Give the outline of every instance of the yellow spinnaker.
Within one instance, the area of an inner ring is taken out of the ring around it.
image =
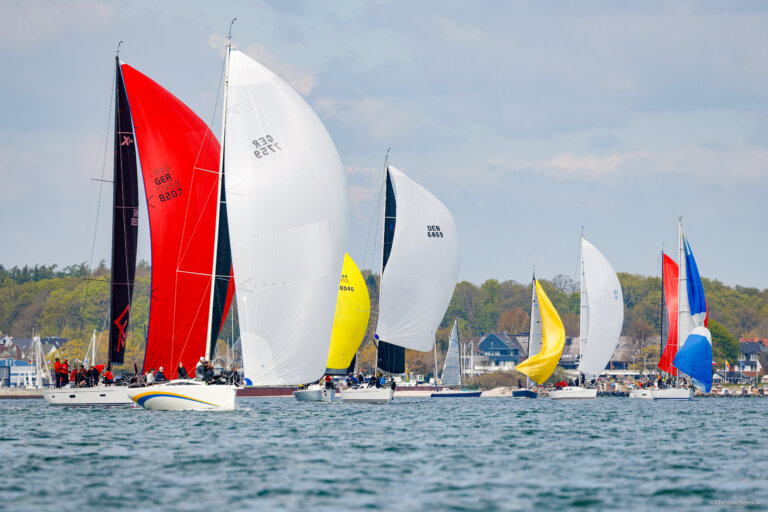
[[[358,267],[349,255],[345,254],[336,307],[327,366],[328,369],[345,370],[349,367],[364,337],[368,324],[370,312],[370,300],[367,287],[363,277]]]
[[[542,348],[540,352],[517,365],[516,369],[526,375],[539,384],[543,384],[553,373],[561,357],[565,343],[565,331],[560,317],[538,281],[536,279],[535,284],[542,324]]]

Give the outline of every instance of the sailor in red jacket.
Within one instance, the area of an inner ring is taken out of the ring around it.
[[[105,385],[109,385],[113,384],[113,376],[112,372],[108,369],[103,373],[104,383]]]
[[[54,365],[55,383],[55,387],[61,387],[61,381],[62,383],[61,374],[61,366],[62,366],[59,360],[60,359],[56,357]]]
[[[69,380],[69,372],[68,359],[65,359],[61,366],[62,376],[62,385],[68,384]]]

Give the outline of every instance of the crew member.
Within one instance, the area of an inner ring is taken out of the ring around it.
[[[164,368],[161,366],[156,373],[154,377],[155,382],[167,382],[167,380],[163,372]]]
[[[56,358],[54,363],[55,385],[57,388],[61,387],[62,382],[61,373],[62,369],[61,368],[62,366],[60,362],[59,358]]]
[[[187,372],[181,361],[180,361],[178,366],[177,373],[177,378],[180,379],[187,379],[188,377]]]
[[[112,372],[108,367],[107,369],[103,375],[105,385],[112,385],[114,381]]]
[[[68,384],[69,380],[68,375],[69,377],[69,372],[68,359],[64,359],[64,361],[61,366],[62,376],[63,377],[62,381],[62,385],[64,385]]]
[[[325,378],[325,388],[328,389],[332,389],[333,387],[333,383],[332,378],[330,375],[326,375]]]

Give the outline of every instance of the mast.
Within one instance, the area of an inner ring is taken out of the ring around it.
[[[120,42],[115,53],[115,86],[113,188],[113,204],[112,237],[109,324],[109,346],[106,362],[123,364],[131,313],[131,307],[134,284],[138,233],[138,169],[136,160],[135,139],[132,117],[119,59]]]
[[[208,312],[208,323],[205,356],[212,358],[212,350],[215,349],[215,336],[212,331],[213,327],[213,320],[217,274],[217,261],[219,245],[220,219],[222,203],[222,191],[224,176],[224,165],[226,125],[227,113],[227,99],[229,76],[229,58],[231,47],[231,35],[232,27],[237,18],[233,18],[230,24],[225,57],[225,74],[222,116],[222,127],[220,159],[218,187],[217,192],[217,203],[215,219],[215,229],[213,249],[213,257],[211,277],[211,281],[210,300]]]
[[[588,333],[588,324],[589,306],[586,291],[584,284],[584,272],[583,249],[584,246],[583,227],[582,225],[582,232],[580,238],[579,262],[580,274],[580,321],[579,344],[579,360],[581,363],[581,357],[583,353],[586,341],[585,337],[585,333]]]
[[[664,319],[665,315],[664,311],[665,305],[665,298],[664,275],[664,252],[662,249],[661,256],[661,289],[660,312],[660,321],[659,325],[660,333],[660,352],[659,357],[661,358],[663,354],[664,350]]]
[[[463,391],[463,379],[462,364],[461,357],[459,357],[459,389]],[[454,327],[456,328],[457,336],[457,350],[460,356],[461,353],[460,334],[456,319],[454,322]]]
[[[382,213],[382,255],[380,277],[378,292],[378,305],[379,311],[381,306],[381,293],[383,278],[383,274],[388,256],[385,239],[386,237],[387,215],[387,202],[388,180],[388,156],[391,148],[388,148],[385,155],[384,168],[384,207]],[[379,354],[380,350],[379,346],[382,341],[378,336],[378,334],[375,334],[375,339],[379,342],[375,343],[376,349],[376,358],[374,364],[374,377],[378,367]]]
[[[681,321],[683,317],[683,302],[681,299],[683,293],[687,293],[687,286],[684,243],[684,235],[682,225],[682,216],[680,216],[678,226],[678,244],[679,248],[678,271],[678,311],[677,334],[677,350],[680,349],[684,340],[682,334],[683,325]],[[679,387],[680,370],[678,370],[676,378],[676,387]],[[686,312],[689,309],[685,300]]]
[[[528,355],[527,353],[528,358],[532,357],[531,351],[532,343],[532,339],[534,334],[535,318],[535,310],[534,312],[536,290],[535,285],[535,265],[532,276],[532,288],[529,329],[528,346]],[[530,377],[526,375],[526,388],[530,388],[532,381]]]

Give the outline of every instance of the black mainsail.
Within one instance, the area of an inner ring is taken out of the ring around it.
[[[120,364],[124,362],[127,335],[130,317],[135,274],[138,228],[138,179],[134,132],[130,108],[118,59],[116,56],[115,132],[114,146],[113,215],[112,243],[110,328],[108,361]]]

